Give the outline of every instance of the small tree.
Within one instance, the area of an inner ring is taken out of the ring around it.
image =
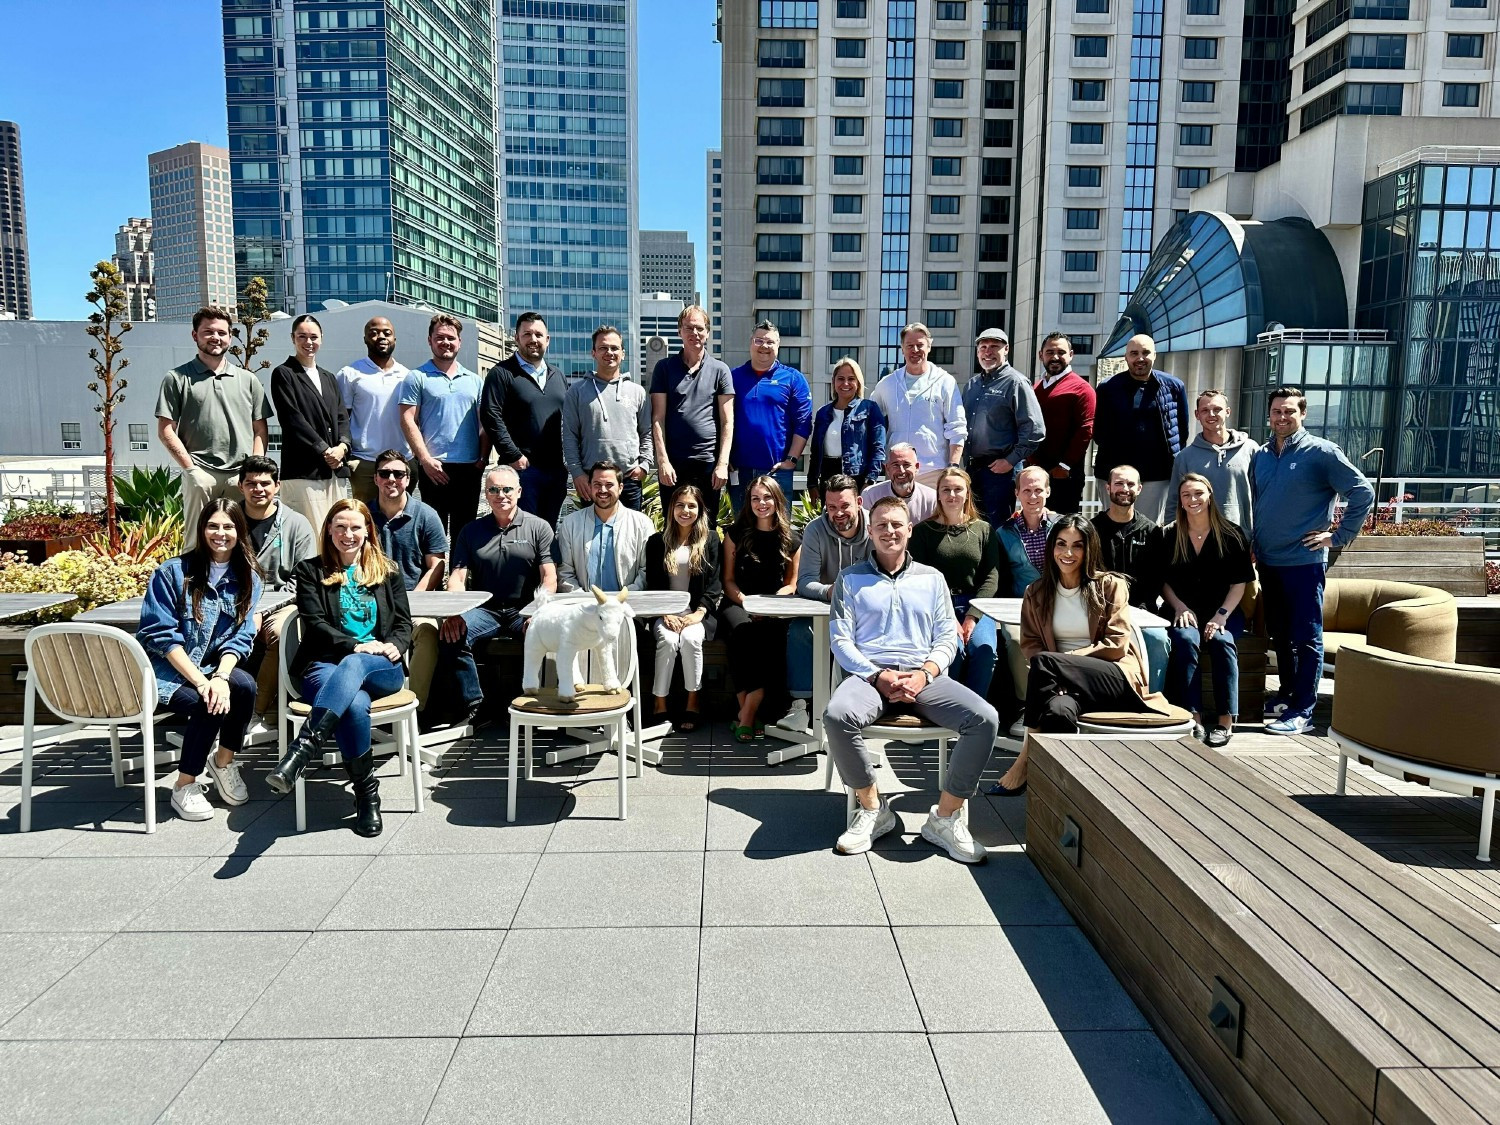
[[[269,290],[264,278],[252,277],[240,294],[240,300],[235,310],[238,326],[232,327],[232,333],[237,342],[229,348],[229,353],[245,368],[252,371],[269,368],[269,362],[263,359],[257,367],[252,365],[256,354],[269,341],[269,330],[258,326],[270,320],[270,309],[268,303]]]
[[[120,338],[132,329],[132,324],[125,318],[128,310],[126,291],[120,269],[112,261],[100,261],[89,275],[94,286],[85,297],[97,310],[89,315],[86,332],[98,342],[88,353],[95,369],[95,379],[87,386],[100,400],[94,409],[100,414],[104,448],[105,504],[106,532],[111,553],[118,554],[122,542],[117,515],[114,470],[114,411],[123,401],[127,381],[119,376],[131,361],[119,355],[124,348]]]

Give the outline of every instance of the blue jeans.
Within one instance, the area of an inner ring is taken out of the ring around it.
[[[813,678],[812,620],[808,618],[795,618],[790,620],[787,647],[788,691],[793,698],[811,699]]]
[[[620,479],[620,505],[635,511],[642,511],[644,478],[636,480],[623,476]]]
[[[555,529],[570,482],[565,470],[553,472],[529,466],[519,472],[521,491],[519,506],[522,510],[539,516]]]
[[[400,691],[405,678],[402,666],[376,653],[353,653],[335,663],[319,662],[311,664],[303,674],[302,697],[311,702],[310,724],[326,713],[339,715],[334,738],[347,762],[369,752],[371,736],[370,711],[372,700]]]
[[[990,471],[989,466],[996,458],[985,457],[971,460],[967,468],[974,485],[976,505],[984,518],[996,530],[1015,512],[1015,472],[995,473]]]
[[[1237,638],[1244,630],[1244,615],[1236,608],[1224,629],[1208,640],[1203,640],[1201,626],[1185,628],[1173,626],[1168,630],[1171,646],[1166,693],[1170,701],[1195,713],[1201,713],[1202,698],[1200,672],[1202,652],[1207,650],[1213,681],[1217,714],[1237,716],[1239,705],[1238,689]]]
[[[183,736],[179,766],[180,772],[195,776],[202,774],[215,741],[229,753],[237,753],[243,744],[245,730],[253,713],[257,688],[255,680],[243,667],[236,666],[230,673],[227,681],[229,690],[229,711],[223,715],[210,715],[197,691],[187,683],[178,686],[166,706],[173,714],[184,714],[189,717]]]
[[[736,515],[743,509],[747,490],[751,482],[760,475],[770,475],[775,479],[786,498],[788,505],[792,502],[793,470],[777,470],[768,474],[763,470],[738,468],[739,483],[729,485],[731,503]]]
[[[456,686],[461,709],[466,711],[482,701],[483,695],[473,651],[477,645],[497,635],[520,639],[524,628],[524,619],[514,610],[497,610],[481,607],[461,614],[466,626],[465,638],[459,642],[439,641],[438,673],[434,682],[441,682],[445,673],[451,675]]]
[[[960,636],[958,651],[948,670],[949,676],[957,680],[981,698],[987,698],[991,681],[998,658],[998,643],[996,621],[988,616],[980,616],[966,645]]]
[[[1267,627],[1277,660],[1281,686],[1279,696],[1287,704],[1282,718],[1299,717],[1310,718],[1316,703],[1323,665],[1323,599],[1326,573],[1324,563],[1287,567],[1261,566],[1260,574],[1265,602]]]

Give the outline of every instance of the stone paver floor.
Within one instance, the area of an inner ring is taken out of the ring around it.
[[[294,832],[291,798],[273,802],[262,780],[271,752],[246,755],[252,802],[195,825],[172,819],[164,788],[158,795],[159,832],[145,837],[138,775],[115,790],[103,741],[74,740],[42,754],[32,834],[19,834],[19,753],[0,753],[0,1112],[6,1122],[310,1122],[825,1123],[1212,1121],[1201,1099],[1024,854],[1024,801],[975,800],[970,822],[992,857],[980,868],[958,866],[915,835],[937,788],[930,760],[898,748],[883,776],[904,824],[866,857],[840,858],[830,848],[844,821],[843,795],[823,793],[821,757],[765,768],[765,745],[736,746],[723,726],[664,742],[665,760],[631,785],[630,819],[616,821],[613,756],[542,770],[522,787],[518,823],[504,823],[504,751],[499,730],[460,746],[428,780],[428,809],[414,815],[409,781],[382,765],[386,833],[368,842],[347,829],[352,806],[339,769],[319,771],[309,784],[309,832]]]

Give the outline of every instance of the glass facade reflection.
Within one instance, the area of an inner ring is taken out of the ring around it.
[[[1379,445],[1387,449],[1385,476],[1408,471],[1397,464],[1386,438],[1396,346],[1380,342],[1303,339],[1295,331],[1284,338],[1245,348],[1241,377],[1241,390],[1236,422],[1262,444],[1270,440],[1268,418],[1270,392],[1280,386],[1300,386],[1307,397],[1307,415],[1304,425],[1312,434],[1336,442],[1357,465],[1361,454]],[[1314,337],[1328,334],[1308,333]]]
[[[880,315],[877,361],[881,375],[901,365],[900,332],[907,318],[911,212],[916,0],[890,0],[887,9],[885,96],[885,145],[883,161]]]

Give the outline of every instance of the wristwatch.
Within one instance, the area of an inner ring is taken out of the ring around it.
[[[926,678],[928,686],[935,681],[935,675],[931,672],[923,665],[918,668],[917,670],[922,672]]]

